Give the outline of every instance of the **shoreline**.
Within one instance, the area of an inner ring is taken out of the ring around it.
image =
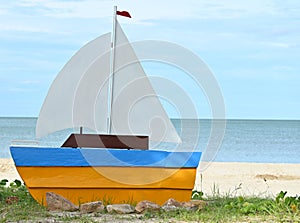
[[[204,196],[220,195],[241,196],[275,197],[281,191],[287,191],[289,196],[295,196],[299,194],[300,176],[300,164],[270,163],[251,163],[229,162],[214,162],[209,164],[203,172],[198,171],[195,183],[195,190],[203,191]],[[0,180],[7,179],[10,183],[16,179],[21,180],[21,179],[17,171],[11,158],[0,158]]]

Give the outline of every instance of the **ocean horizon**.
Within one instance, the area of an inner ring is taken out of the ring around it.
[[[299,159],[300,149],[300,120],[276,119],[226,119],[226,127],[222,143],[215,155],[215,159],[208,161],[221,162],[245,162],[268,163],[300,163]],[[9,147],[13,140],[36,140],[35,135],[35,128],[37,117],[0,117],[0,158],[10,158]],[[205,152],[210,135],[211,129],[211,119],[171,119],[176,129],[180,133],[183,127],[185,133],[182,139],[184,143],[183,149],[190,150],[190,149]],[[54,133],[39,140],[39,146],[52,147],[59,147],[74,129],[69,129]],[[156,149],[168,149],[169,145],[165,143],[160,143]]]

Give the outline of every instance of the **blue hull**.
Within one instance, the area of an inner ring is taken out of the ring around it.
[[[90,149],[86,148],[82,149],[72,148],[53,148],[31,147],[10,147],[11,154],[16,166],[108,166],[131,167],[129,166],[138,167],[155,167],[178,168],[194,168],[198,166],[202,152],[173,152],[150,150],[135,150],[113,149]]]

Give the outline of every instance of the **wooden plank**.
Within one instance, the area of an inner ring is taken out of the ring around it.
[[[34,198],[42,205],[46,206],[46,192],[50,191],[60,195],[66,198],[76,205],[79,205],[84,203],[96,201],[100,201],[107,202],[111,204],[116,204],[129,203],[133,204],[143,200],[148,200],[156,203],[162,206],[168,199],[172,198],[180,202],[190,201],[192,193],[192,189],[166,189],[164,188],[160,189],[144,188],[146,189],[126,188],[105,188],[101,189],[95,188],[42,188],[28,187],[29,191]]]
[[[196,168],[173,169],[169,168],[129,167],[53,167],[17,167],[17,170],[24,180],[27,186],[32,187],[37,187],[41,188],[45,187],[56,188],[122,188],[153,188],[188,189],[192,190],[195,184]]]
[[[123,167],[152,167],[175,168],[194,168],[198,167],[201,154],[201,152],[171,152],[159,150],[141,150],[135,149],[131,150],[127,149],[89,148],[58,148],[36,147],[10,147],[10,151],[16,166],[37,166],[44,167],[53,166],[51,167],[60,166],[78,167],[89,166],[100,166]]]
[[[83,147],[90,148],[106,148],[127,149],[135,149],[148,150],[149,148],[149,137],[147,136],[138,136],[116,135],[109,135],[87,134],[71,134],[63,144],[61,147],[67,147],[78,148],[76,147],[85,148]]]

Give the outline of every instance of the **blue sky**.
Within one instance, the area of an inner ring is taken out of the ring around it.
[[[72,55],[84,44],[102,34],[111,31],[112,11],[113,5],[118,5],[119,10],[127,10],[132,14],[133,19],[119,18],[124,30],[131,41],[152,39],[174,42],[194,52],[209,66],[220,86],[224,98],[227,118],[272,119],[300,119],[300,2],[296,0],[281,1],[277,0],[253,0],[249,1],[229,0],[225,1],[217,0],[164,1],[152,0],[105,1],[93,0],[73,0],[68,1],[56,0],[22,0],[8,1],[0,0],[0,116],[37,116],[44,99],[51,84],[56,75]],[[202,108],[199,104],[200,118],[210,117],[209,108]],[[146,72],[154,72],[157,67],[151,67],[148,63]],[[199,97],[198,93],[191,93],[191,97]]]

